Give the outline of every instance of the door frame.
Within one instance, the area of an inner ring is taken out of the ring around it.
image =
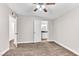
[[[35,39],[36,36],[35,35],[36,31],[35,33],[35,21],[38,21],[40,19],[36,18],[38,19],[33,19],[33,43],[40,42],[41,42],[41,34],[38,36],[40,36],[39,41]],[[41,28],[41,19],[40,21],[40,30]],[[41,33],[41,30],[40,31]]]
[[[10,42],[11,40],[14,40],[14,44],[17,47],[17,16],[16,17],[13,17],[13,15],[12,14],[9,14],[9,47],[10,47]],[[14,28],[11,28],[12,25],[12,23],[15,23],[13,25]],[[13,33],[11,33],[13,31]],[[13,19],[15,19],[13,20]],[[13,33],[15,33],[13,34]]]

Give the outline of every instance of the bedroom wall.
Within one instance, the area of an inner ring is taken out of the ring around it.
[[[17,20],[18,24],[17,26],[18,36],[18,40],[17,41],[22,43],[33,42],[33,17],[23,16],[18,16],[18,22]]]
[[[49,20],[48,23],[48,31],[49,29],[48,34],[49,34],[48,37],[49,35],[49,40],[47,41],[53,41],[54,39],[54,24],[52,20]]]
[[[9,49],[9,8],[5,5],[7,4],[4,4],[0,3],[0,55],[2,55],[5,51]]]
[[[63,16],[59,18],[54,21],[54,40],[72,49],[79,52],[79,8],[77,8],[69,12]]]
[[[39,20],[46,20],[40,17],[32,16],[23,16],[19,15],[18,18],[18,27],[17,25],[18,29],[18,43],[26,43],[33,42],[33,37],[34,39],[33,35],[34,37],[33,32],[33,21],[34,19]],[[51,37],[51,38],[48,39],[48,41],[52,40],[52,38],[51,34],[52,34],[51,30],[52,32],[51,26],[52,28],[52,22],[50,20],[48,25],[49,27],[49,32],[50,30],[49,34],[50,32],[49,37]],[[39,39],[39,41],[40,41],[40,40]]]

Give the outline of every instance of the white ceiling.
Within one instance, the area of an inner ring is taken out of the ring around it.
[[[33,10],[35,9],[36,5],[31,3],[9,3],[8,6],[19,15],[30,16],[36,16],[43,17],[45,19],[52,19],[52,20],[57,18],[63,15],[69,11],[76,9],[78,6],[79,8],[79,4],[77,3],[57,3],[54,5],[50,5],[46,6],[46,8],[48,11],[46,14],[44,11],[40,11],[34,12]]]

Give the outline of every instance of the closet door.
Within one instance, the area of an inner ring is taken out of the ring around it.
[[[37,19],[35,19],[34,22],[34,42],[40,42],[41,40],[41,20]]]

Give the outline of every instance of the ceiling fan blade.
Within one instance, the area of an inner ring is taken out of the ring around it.
[[[55,5],[55,3],[46,3],[46,5]]]
[[[45,3],[32,3],[35,4],[43,5]]]
[[[48,12],[47,11],[44,7],[43,11],[44,9],[44,12]]]
[[[34,9],[35,13],[38,9],[36,9],[38,8]]]

